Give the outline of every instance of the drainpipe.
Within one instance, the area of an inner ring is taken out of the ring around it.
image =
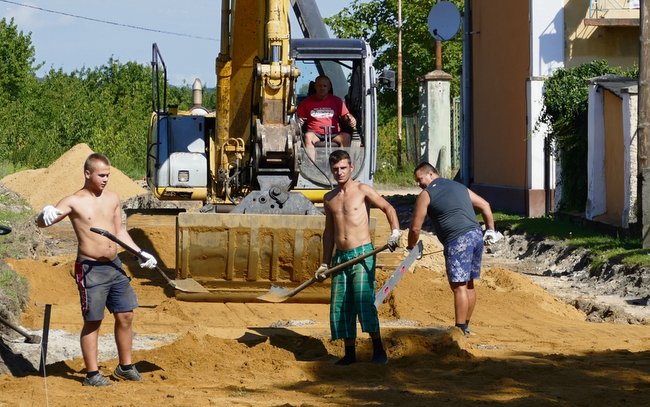
[[[465,0],[464,4],[463,21],[463,49],[462,56],[461,97],[462,106],[461,111],[462,130],[461,131],[461,163],[460,174],[462,183],[469,187],[471,178],[471,160],[472,112],[471,94],[472,82],[471,37],[472,33],[471,20],[471,4],[472,0]]]

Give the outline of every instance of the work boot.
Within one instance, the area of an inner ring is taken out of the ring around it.
[[[116,368],[113,373],[113,377],[117,379],[131,381],[143,381],[142,377],[134,365],[129,369],[123,369],[121,365],[118,364]]]

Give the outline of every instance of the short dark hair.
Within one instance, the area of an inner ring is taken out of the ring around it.
[[[414,176],[419,170],[424,169],[429,170],[427,171],[432,171],[434,174],[439,175],[439,174],[436,168],[428,162],[424,161],[417,165],[413,172]]]
[[[86,159],[84,165],[84,171],[91,171],[94,167],[94,165],[95,161],[99,161],[104,163],[105,165],[110,166],[110,161],[104,154],[98,153],[91,153]]]
[[[329,163],[330,167],[339,162],[345,159],[347,159],[350,163],[352,162],[350,156],[348,152],[344,150],[335,150],[330,154],[329,159]]]
[[[315,78],[314,82],[316,82],[323,79],[326,79],[329,83],[330,89],[332,86],[332,84],[330,78],[326,75],[320,75]]]

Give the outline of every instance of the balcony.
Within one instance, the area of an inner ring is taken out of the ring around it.
[[[639,27],[640,23],[640,0],[590,0],[589,5],[588,16],[584,20],[585,26],[600,26],[621,27],[626,26]]]

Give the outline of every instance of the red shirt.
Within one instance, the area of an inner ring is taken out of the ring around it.
[[[339,118],[350,113],[342,99],[334,95],[329,94],[321,101],[314,95],[308,97],[301,102],[297,109],[297,116],[307,121],[307,130],[312,131],[318,134],[324,134],[324,129],[320,126],[334,126],[335,128],[331,134],[335,134],[340,133]]]

